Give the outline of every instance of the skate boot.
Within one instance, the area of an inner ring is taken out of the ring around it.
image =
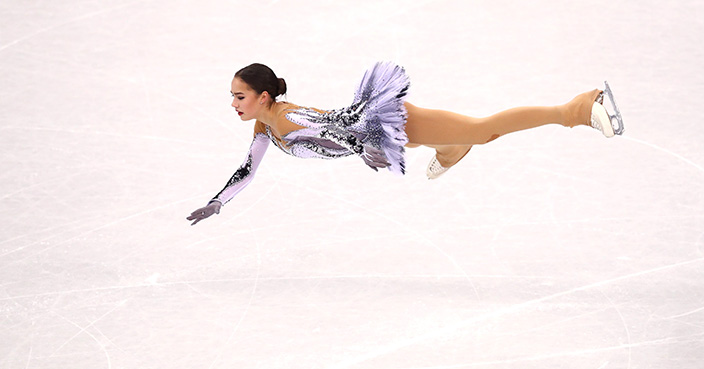
[[[437,159],[437,156],[433,156],[427,168],[426,173],[428,179],[435,179],[444,174],[447,170],[451,169],[442,166]]]
[[[605,80],[605,88],[603,92],[599,94],[596,100],[592,105],[590,125],[603,133],[605,137],[609,138],[614,136],[623,134],[624,130],[622,117],[613,97],[613,94],[608,84]],[[614,114],[610,114],[609,112],[603,104],[605,95],[611,104]],[[616,124],[614,127],[614,121]]]

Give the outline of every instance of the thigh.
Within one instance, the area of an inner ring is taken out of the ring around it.
[[[421,108],[406,102],[405,105],[408,114],[405,131],[411,144],[417,144],[429,146],[436,145],[472,145],[482,143],[481,131],[474,135],[473,128],[479,121],[478,119],[451,112],[439,110]]]

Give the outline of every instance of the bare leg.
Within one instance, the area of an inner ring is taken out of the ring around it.
[[[579,95],[567,104],[548,107],[522,107],[510,109],[485,118],[474,118],[446,111],[420,108],[409,103],[405,103],[408,113],[406,130],[411,146],[419,144],[432,147],[450,145],[468,146],[487,143],[505,134],[553,123],[560,124],[567,127],[589,124],[592,104],[596,99],[601,90],[594,90]],[[441,151],[437,152],[442,155]]]
[[[439,162],[443,167],[448,168],[452,166],[461,160],[471,149],[473,145],[427,145],[436,150],[436,157]]]

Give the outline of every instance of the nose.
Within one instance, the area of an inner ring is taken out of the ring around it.
[[[235,108],[237,108],[237,107],[236,103],[237,99],[233,99],[231,106]]]

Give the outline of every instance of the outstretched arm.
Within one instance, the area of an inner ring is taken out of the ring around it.
[[[192,226],[200,221],[214,214],[219,214],[221,207],[233,198],[251,182],[269,144],[269,139],[267,135],[258,131],[260,127],[255,127],[255,135],[246,158],[239,168],[235,172],[224,187],[206,206],[193,211],[187,220],[193,221]]]
[[[270,141],[268,137],[262,133],[257,133],[254,138],[251,145],[247,156],[245,160],[228,181],[224,187],[209,203],[218,202],[223,205],[231,200],[251,182],[258,167],[265,153]]]

